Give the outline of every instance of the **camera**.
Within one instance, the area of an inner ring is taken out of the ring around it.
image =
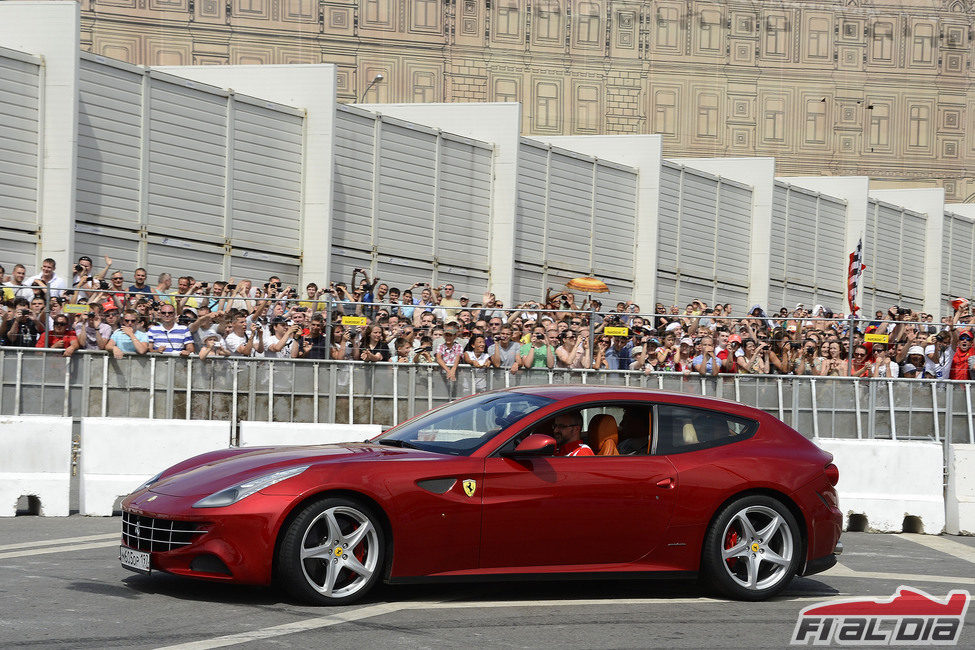
[[[209,287],[209,283],[207,282],[202,282],[199,286],[203,289],[205,289]]]
[[[99,288],[102,290],[105,290],[109,288],[109,282],[105,280],[101,280],[99,284]]]
[[[84,267],[80,264],[76,264],[74,267],[75,273],[79,274],[83,272],[84,271]]]
[[[228,284],[226,287],[227,290],[231,291],[236,289],[238,285],[234,284]]]
[[[194,319],[190,316],[186,315],[182,315],[178,317],[177,321],[179,325],[187,326],[194,322]]]

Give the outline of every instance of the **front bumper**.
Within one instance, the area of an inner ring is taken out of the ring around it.
[[[182,538],[189,542],[178,546],[137,543],[132,538],[133,529],[129,524],[122,542],[131,547],[150,552],[150,568],[174,574],[210,580],[260,585],[270,585],[276,538],[279,526],[291,506],[294,497],[256,494],[225,508],[201,509],[191,508],[197,497],[190,498],[174,497],[145,491],[124,499],[122,509],[128,519],[134,516],[159,522],[177,521],[183,529],[191,525],[199,532]]]

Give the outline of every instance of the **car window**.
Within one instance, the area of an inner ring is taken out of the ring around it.
[[[750,437],[758,427],[756,421],[707,409],[661,404],[656,407],[656,442],[654,446],[655,454],[671,454],[728,444]]]
[[[428,412],[391,429],[376,439],[379,443],[394,446],[404,446],[457,455],[466,455],[471,453],[502,430],[554,401],[548,398],[520,393],[505,392],[501,393],[481,393]]]
[[[530,434],[541,434],[553,437],[558,442],[564,441],[555,427],[556,419],[566,414],[577,414],[582,422],[580,441],[588,446],[596,456],[607,456],[648,454],[650,447],[650,404],[623,404],[607,405],[583,405],[557,413],[520,432],[510,440],[498,452],[502,454],[511,451],[519,442]],[[573,456],[582,460],[589,455]],[[564,448],[560,445],[560,452]]]

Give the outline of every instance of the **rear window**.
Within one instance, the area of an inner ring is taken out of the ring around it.
[[[728,444],[751,437],[759,425],[753,420],[706,409],[669,405],[658,405],[656,411],[656,435],[655,454],[674,454]]]

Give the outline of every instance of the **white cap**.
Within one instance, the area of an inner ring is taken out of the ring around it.
[[[683,345],[688,345],[693,347],[694,344],[692,339],[687,337],[680,339],[680,344]]]
[[[911,346],[908,350],[908,356],[913,355],[924,355],[924,349],[920,346]]]

